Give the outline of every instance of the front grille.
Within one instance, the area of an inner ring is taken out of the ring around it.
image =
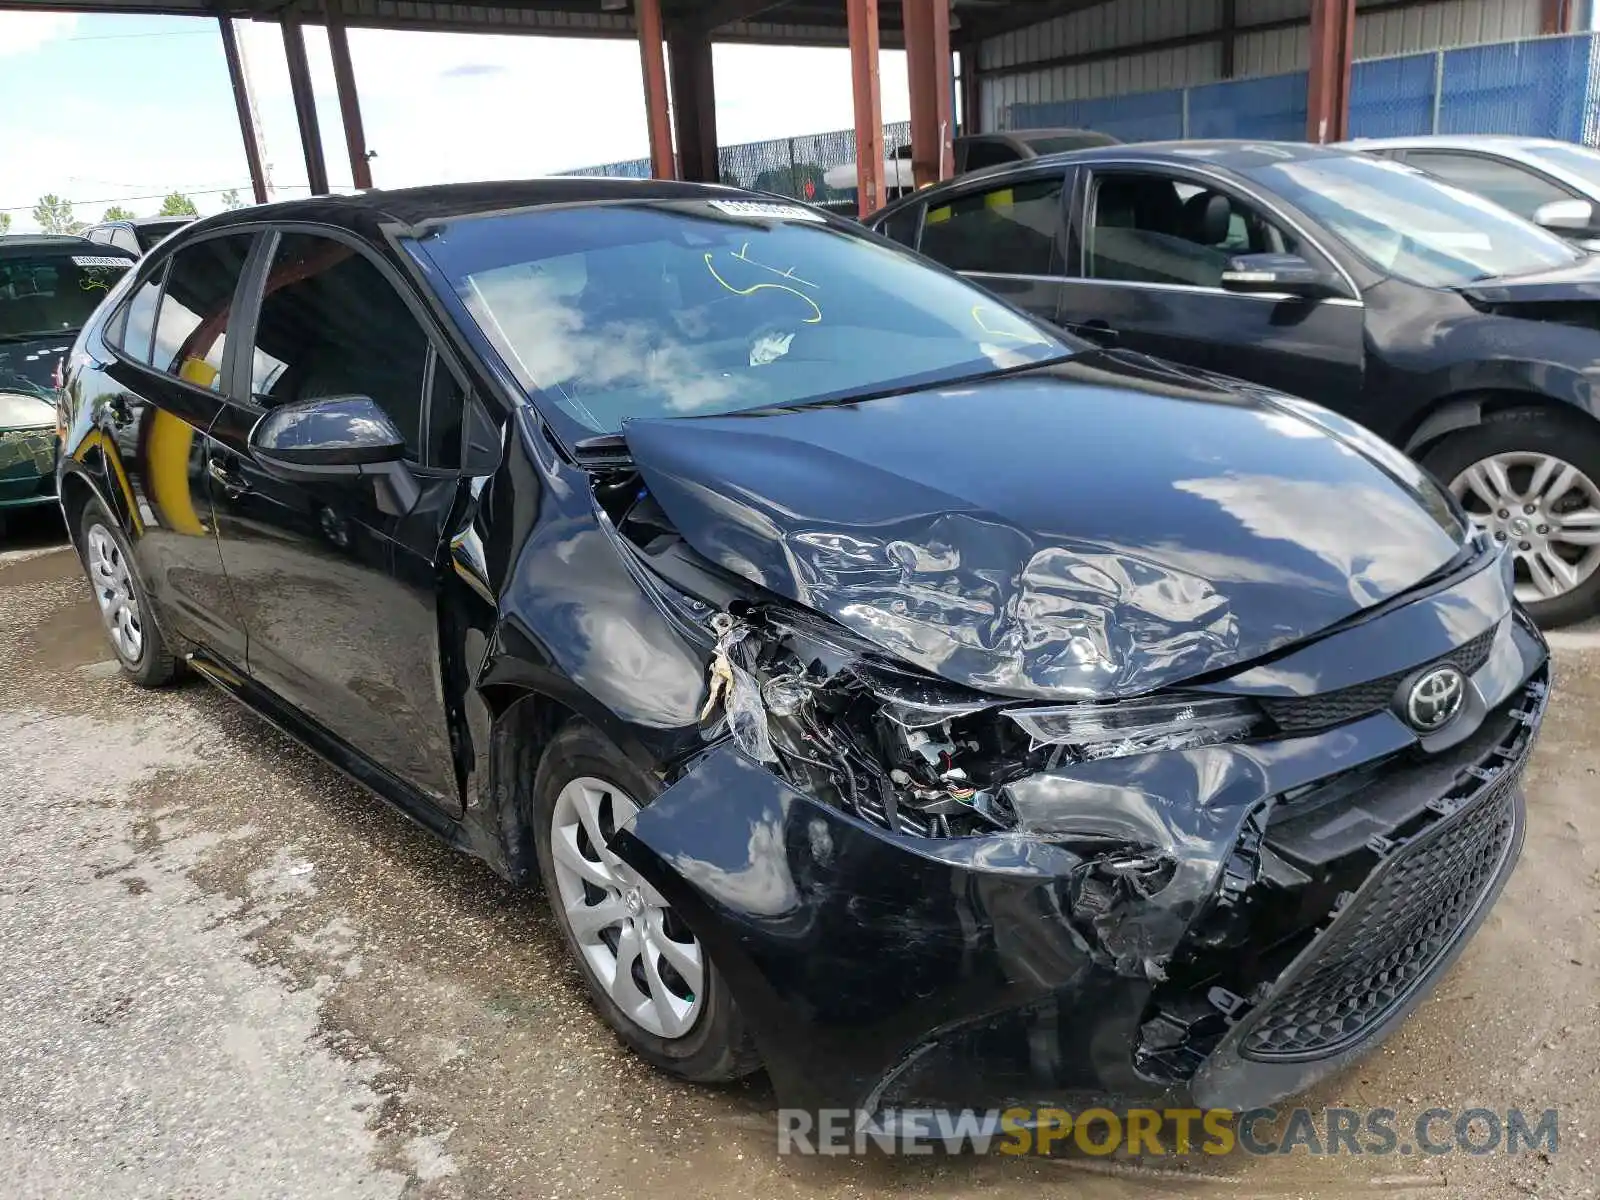
[[[1515,844],[1519,817],[1517,787],[1528,746],[1524,744],[1516,761],[1505,765],[1458,809],[1393,852],[1393,857],[1378,867],[1318,941],[1316,957],[1252,1021],[1239,1047],[1245,1057],[1258,1060],[1322,1058],[1339,1052],[1396,1009],[1428,975],[1472,919],[1499,876]]]
[[[1330,692],[1302,697],[1267,697],[1260,700],[1261,707],[1283,733],[1296,734],[1340,724],[1363,717],[1387,707],[1392,701],[1401,682],[1416,671],[1448,663],[1453,664],[1469,676],[1481,668],[1488,658],[1499,626],[1493,627],[1436,660],[1371,681]]]

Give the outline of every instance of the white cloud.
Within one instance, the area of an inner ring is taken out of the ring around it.
[[[0,39],[0,57],[33,52],[46,43],[71,35],[78,18],[70,13],[28,13],[14,12],[0,16],[4,23],[4,37]]]

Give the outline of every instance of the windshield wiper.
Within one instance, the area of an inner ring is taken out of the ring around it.
[[[1005,367],[996,367],[963,375],[905,380],[876,389],[864,391],[848,390],[804,400],[790,401],[736,412],[728,415],[748,415],[859,403],[937,388],[957,387],[1026,373],[1073,361],[1085,352],[1077,351]]]

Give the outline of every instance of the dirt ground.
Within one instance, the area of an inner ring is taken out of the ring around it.
[[[1530,823],[1522,862],[1493,914],[1436,992],[1383,1049],[1303,1099],[1308,1106],[1392,1107],[1402,1130],[1426,1108],[1559,1110],[1556,1153],[1225,1157],[1221,1159],[779,1158],[771,1093],[761,1081],[722,1090],[670,1082],[622,1051],[584,1000],[537,893],[514,892],[201,683],[148,694],[119,678],[76,561],[51,514],[15,524],[0,547],[0,797],[13,816],[0,855],[0,1183],[6,1197],[766,1197],[1022,1197],[1068,1188],[1078,1196],[1595,1196],[1600,1184],[1600,821],[1600,628],[1556,635],[1557,693],[1528,781]]]

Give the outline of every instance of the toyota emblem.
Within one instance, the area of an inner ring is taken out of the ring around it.
[[[1410,725],[1419,732],[1428,733],[1439,729],[1456,716],[1461,707],[1465,692],[1465,676],[1455,666],[1445,665],[1430,670],[1418,677],[1411,686],[1405,702],[1405,715]]]

